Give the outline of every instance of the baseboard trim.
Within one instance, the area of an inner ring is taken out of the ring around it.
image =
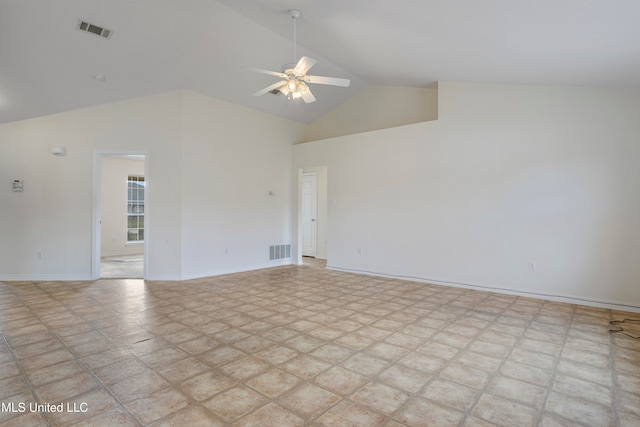
[[[203,272],[178,276],[172,275],[165,275],[151,276],[143,279],[147,281],[181,281],[205,278],[237,273],[246,272],[283,266],[292,264],[291,259],[281,259],[258,265],[243,268]],[[109,280],[123,280],[116,278],[93,278],[91,274],[83,275],[46,275],[0,275],[0,282],[32,282],[55,281],[86,281]],[[136,280],[144,280],[142,279],[133,279]]]
[[[520,296],[587,306],[623,311],[640,313],[640,306],[611,301],[604,301],[572,296],[556,294],[548,294],[526,291],[521,291],[504,288],[450,281],[437,280],[414,276],[408,276],[382,273],[366,270],[353,269],[327,265],[327,269],[365,275],[418,282],[438,285],[480,290],[510,295]]]
[[[35,282],[52,281],[92,281],[91,274],[83,275],[63,275],[65,274],[53,275],[44,274],[42,275],[0,275],[0,281],[10,282],[21,281],[31,281]]]
[[[189,280],[200,279],[208,277],[214,277],[219,276],[253,271],[283,266],[292,264],[291,259],[282,259],[280,260],[276,260],[261,264],[237,269],[228,269],[213,271],[203,272],[191,274],[182,275],[179,280]],[[155,280],[164,280],[162,279],[152,279]]]

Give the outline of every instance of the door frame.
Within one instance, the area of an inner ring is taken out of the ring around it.
[[[144,156],[144,165],[145,187],[144,197],[145,209],[145,226],[143,262],[143,279],[148,278],[148,250],[149,228],[149,188],[148,184],[149,180],[149,153],[146,151],[134,151],[120,150],[116,151],[94,150],[93,161],[93,192],[92,215],[91,280],[98,280],[100,276],[101,248],[101,226],[102,202],[101,195],[102,173],[102,161],[105,156],[126,156],[131,155]]]

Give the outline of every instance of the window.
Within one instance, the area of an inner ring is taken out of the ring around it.
[[[145,179],[143,176],[128,176],[127,203],[127,242],[140,242],[144,241],[144,201]]]

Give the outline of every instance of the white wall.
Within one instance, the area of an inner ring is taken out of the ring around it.
[[[192,93],[187,92],[183,119],[185,132],[183,139],[182,164],[183,176],[181,193],[183,200],[182,229],[182,253],[183,277],[200,277],[272,266],[292,261],[269,261],[269,244],[291,244],[292,144],[304,129],[303,125]],[[269,191],[275,192],[274,198],[268,195]]]
[[[153,176],[154,188],[148,196],[155,211],[152,225],[157,230],[149,239],[148,267],[155,277],[180,277],[180,194],[176,185],[180,178],[180,173],[171,173],[175,160],[180,158],[180,146],[182,93],[172,93],[132,101],[112,104],[0,125],[0,184],[0,237],[0,280],[59,280],[86,279],[92,277],[93,193],[93,170],[96,152],[127,152],[133,150],[149,153],[149,175]],[[24,193],[12,193],[9,184],[12,179],[24,179],[25,187]],[[67,146],[67,157],[54,157],[49,152],[49,146]],[[37,258],[37,251],[43,251],[42,259]]]
[[[126,255],[138,255],[144,253],[144,245],[140,242],[127,244],[127,187],[128,177],[132,175],[139,176],[145,176],[144,160],[118,157],[103,156],[102,160],[101,177],[101,248],[100,253],[102,257]]]
[[[92,277],[94,182],[98,154],[137,152],[147,155],[146,278],[159,280],[188,278],[220,271],[241,271],[265,266],[266,243],[283,243],[290,239],[291,145],[300,138],[301,125],[185,91],[167,94],[0,125],[0,184],[0,245],[0,280],[84,280]],[[230,246],[233,258],[223,267],[197,251],[204,248],[208,255],[223,245]],[[48,147],[65,145],[69,154],[65,157],[53,157]],[[11,193],[11,182],[21,178],[26,186],[23,193]],[[265,192],[276,190],[276,198],[267,198]],[[231,233],[241,233],[231,242],[227,241]]]
[[[439,120],[294,146],[294,170],[317,164],[327,164],[329,173],[328,185],[329,211],[328,265],[334,268],[421,279],[432,282],[483,287],[537,296],[567,297],[579,302],[608,303],[640,310],[640,267],[635,259],[640,250],[640,143],[640,89],[545,87],[448,83],[439,83]],[[529,271],[529,263],[534,263],[535,271]]]
[[[189,92],[179,92],[0,125],[0,202],[0,280],[66,280],[91,278],[91,267],[94,164],[98,153],[144,152],[148,157],[147,266],[149,279],[179,279],[264,267],[267,244],[296,242],[297,199],[291,175],[306,167],[328,166],[328,203],[328,263],[330,267],[417,278],[433,282],[494,288],[516,293],[572,298],[576,301],[618,304],[640,310],[640,267],[635,259],[640,251],[640,143],[640,89],[576,88],[439,83],[439,120],[297,145],[291,150],[290,144],[301,139],[304,126]],[[67,146],[67,157],[52,157],[50,146]],[[10,183],[16,178],[24,181],[24,193],[12,193]]]
[[[438,90],[434,88],[419,88],[376,86],[371,86],[349,99],[309,125],[301,142],[317,140],[388,128],[437,119],[438,115]]]

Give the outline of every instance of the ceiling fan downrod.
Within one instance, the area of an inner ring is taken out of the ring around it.
[[[295,9],[290,9],[289,12],[290,15],[293,20],[293,58],[292,63],[296,65],[296,24],[297,18],[301,17],[301,13],[299,10]]]

